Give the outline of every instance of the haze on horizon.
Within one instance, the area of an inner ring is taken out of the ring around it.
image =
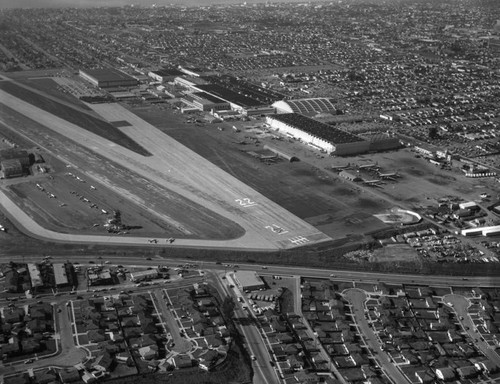
[[[161,6],[170,5],[172,4],[190,6],[202,6],[218,4],[243,4],[245,0],[2,0],[0,3],[0,9],[15,8],[77,8],[100,7],[112,7],[129,5],[133,4],[139,6],[150,6],[154,4]],[[310,0],[271,0],[272,3],[299,2],[309,2]],[[264,3],[270,0],[246,0],[247,4]],[[320,1],[318,0],[311,0],[314,1]]]

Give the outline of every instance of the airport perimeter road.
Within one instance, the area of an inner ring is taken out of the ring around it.
[[[176,244],[190,246],[237,248],[284,249],[327,241],[329,237],[299,218],[181,144],[118,104],[88,105],[109,121],[125,120],[132,126],[121,128],[124,132],[154,155],[142,156],[32,105],[1,90],[0,97],[3,104],[46,127],[48,133],[55,132],[88,149],[159,185],[167,191],[172,191],[240,225],[247,232],[241,238],[225,241],[176,240]],[[62,159],[74,159],[75,165],[88,163],[84,158],[76,159],[77,154],[73,151],[57,148],[59,155]],[[69,241],[68,237],[55,236],[53,232],[42,233],[38,230],[37,236],[60,241]],[[80,166],[81,171],[91,178],[104,182],[99,176],[99,169],[95,167],[89,171]],[[121,238],[125,244],[133,244],[148,245],[145,238]],[[100,242],[97,238],[88,239],[79,238],[78,242]],[[51,153],[55,151],[49,147],[45,149]],[[148,196],[140,196],[146,200]]]
[[[349,289],[343,292],[343,296],[348,300],[352,307],[353,319],[360,334],[364,342],[372,352],[374,357],[379,364],[382,370],[388,377],[392,379],[393,383],[400,384],[411,383],[406,377],[392,362],[389,356],[382,350],[377,338],[367,321],[365,317],[365,308],[364,304],[367,296],[363,290],[353,288],[355,289]]]
[[[461,295],[451,294],[443,297],[443,302],[454,309],[457,314],[457,317],[463,326],[465,331],[474,342],[475,346],[487,357],[499,367],[500,367],[500,356],[493,348],[489,346],[481,336],[473,322],[468,312],[468,309],[471,304],[467,298]]]

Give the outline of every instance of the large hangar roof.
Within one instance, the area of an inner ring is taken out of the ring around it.
[[[289,125],[334,144],[342,144],[366,141],[360,137],[333,127],[329,125],[322,123],[297,113],[290,113],[288,114],[282,114],[270,115],[271,118]]]
[[[321,113],[334,113],[336,109],[331,99],[325,98],[306,98],[302,99],[282,101],[278,101],[272,105],[279,111],[283,113],[298,113],[306,115],[316,114]]]

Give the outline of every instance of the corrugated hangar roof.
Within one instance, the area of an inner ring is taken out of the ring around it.
[[[280,112],[283,113],[298,113],[306,115],[322,113],[328,113],[335,112],[336,109],[331,99],[325,98],[305,98],[301,99],[282,101],[278,101],[272,105]]]

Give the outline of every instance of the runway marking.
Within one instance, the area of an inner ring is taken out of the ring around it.
[[[291,243],[292,243],[295,245],[304,244],[310,242],[310,240],[303,236],[297,236],[289,239]]]
[[[247,207],[252,207],[258,205],[257,203],[248,198],[243,198],[241,199],[235,199],[236,202],[240,204],[239,205],[246,208]]]
[[[282,235],[288,233],[289,231],[275,224],[270,225],[266,226],[265,227],[265,228],[271,230],[271,231],[280,235]]]

